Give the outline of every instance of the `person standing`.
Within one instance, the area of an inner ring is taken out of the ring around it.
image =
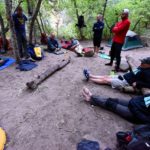
[[[116,24],[112,29],[112,33],[114,34],[113,41],[110,53],[111,58],[110,63],[108,63],[105,65],[112,66],[113,64],[113,62],[116,57],[116,63],[115,70],[117,73],[120,69],[121,57],[121,52],[125,39],[127,32],[128,31],[130,26],[130,22],[128,18],[129,16],[129,11],[128,9],[124,9],[121,15],[121,19],[122,19],[120,22],[116,23]]]
[[[20,55],[21,58],[25,57],[26,59],[29,58],[29,54],[27,49],[27,45],[26,32],[25,26],[27,19],[27,17],[23,14],[23,10],[21,6],[19,6],[16,10],[12,17],[13,17],[14,27],[15,25],[15,31],[17,39],[18,46]]]
[[[98,22],[94,23],[93,30],[94,33],[93,38],[94,50],[95,54],[98,54],[100,47],[102,38],[103,28],[104,30],[103,16],[102,15],[98,15],[97,17],[97,21]]]

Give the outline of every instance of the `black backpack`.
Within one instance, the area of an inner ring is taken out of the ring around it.
[[[149,124],[147,125],[141,125],[137,126],[132,130],[134,131],[128,132],[119,132],[116,134],[118,143],[118,149],[121,150],[150,150],[150,126]]]

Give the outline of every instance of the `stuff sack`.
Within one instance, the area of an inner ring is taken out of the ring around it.
[[[84,56],[87,57],[93,57],[94,55],[94,51],[92,47],[86,47],[88,48],[83,48]]]
[[[100,150],[100,146],[98,142],[96,141],[92,141],[84,139],[85,140],[82,140],[79,144],[78,142],[77,149],[78,150]]]
[[[44,57],[41,47],[37,46],[32,45],[34,44],[30,44],[28,47],[28,51],[32,59],[37,60],[42,60],[43,56]]]
[[[150,125],[140,125],[136,127],[135,127],[133,131],[129,132],[119,132],[116,134],[118,143],[118,148],[121,150],[150,150]]]

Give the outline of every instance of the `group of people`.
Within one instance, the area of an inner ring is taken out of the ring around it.
[[[86,101],[91,103],[93,105],[102,107],[106,109],[114,112],[120,116],[126,119],[135,123],[150,123],[150,93],[146,95],[135,97],[130,100],[126,100],[119,98],[117,98],[119,99],[100,96],[96,96],[91,93],[90,90],[85,87],[82,92],[83,95]],[[126,87],[131,86],[134,88],[140,89],[145,88],[150,88],[150,57],[148,57],[141,60],[141,65],[136,69],[122,75],[99,76],[91,74],[88,69],[84,69],[83,73],[86,80],[87,81],[91,81],[98,84],[103,85],[110,85],[113,89],[117,89],[122,90]],[[129,10],[128,9],[124,9],[121,15],[122,20],[115,25],[112,29],[112,33],[114,34],[113,41],[110,53],[111,58],[110,62],[105,65],[112,66],[113,62],[116,57],[116,63],[115,70],[116,72],[120,71],[121,53],[122,47],[124,43],[127,31],[128,31],[130,26],[130,22],[128,18],[129,14]],[[102,32],[104,25],[102,22],[102,16],[98,16],[97,19],[97,23],[95,23],[93,28],[94,34],[93,42],[95,47],[95,53],[98,53],[100,47]]]
[[[130,20],[128,19],[129,15],[129,11],[128,9],[124,9],[121,14],[121,21],[117,23],[111,28],[111,32],[113,33],[113,41],[110,53],[111,58],[110,62],[105,65],[112,66],[113,64],[113,62],[116,57],[116,63],[115,70],[116,72],[120,71],[121,53],[122,48],[124,43],[127,32],[129,30],[130,26]],[[104,27],[103,17],[102,15],[98,15],[97,18],[97,22],[94,24],[93,29],[94,34],[93,37],[94,51],[96,55],[99,53],[100,48],[102,39],[102,35]]]
[[[89,89],[85,88],[84,87],[82,93],[86,101],[91,103],[92,105],[99,106],[114,112],[120,116],[134,123],[150,123],[150,93],[146,95],[135,97],[130,100],[126,100],[119,98],[117,98],[119,99],[100,96],[96,96],[91,93]],[[98,84],[103,85],[110,85],[113,89],[117,89],[121,90],[126,87],[131,86],[134,88],[142,89],[143,88],[150,88],[150,56],[146,58],[141,60],[141,64],[137,69],[130,72],[123,74],[125,75],[107,76],[100,76],[92,75],[89,71],[85,69],[83,73],[84,73],[84,76],[87,81],[91,81]]]

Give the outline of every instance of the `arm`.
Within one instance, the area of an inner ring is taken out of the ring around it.
[[[58,40],[56,40],[57,44],[58,49],[59,48],[63,48],[62,47]]]
[[[27,19],[26,15],[23,15],[25,21],[28,21],[28,17]]]
[[[150,75],[149,70],[147,71],[141,71],[139,79],[136,81],[136,87],[139,88],[150,88]]]
[[[118,33],[122,31],[126,28],[129,28],[130,24],[129,22],[125,22],[125,23],[119,26],[116,25],[112,30],[113,33]]]
[[[94,25],[93,27],[93,31],[100,31],[104,29],[104,24],[105,23],[101,22],[101,25],[97,27]]]
[[[48,47],[54,49],[56,48],[52,43],[48,37],[48,41],[47,44],[48,42]]]

